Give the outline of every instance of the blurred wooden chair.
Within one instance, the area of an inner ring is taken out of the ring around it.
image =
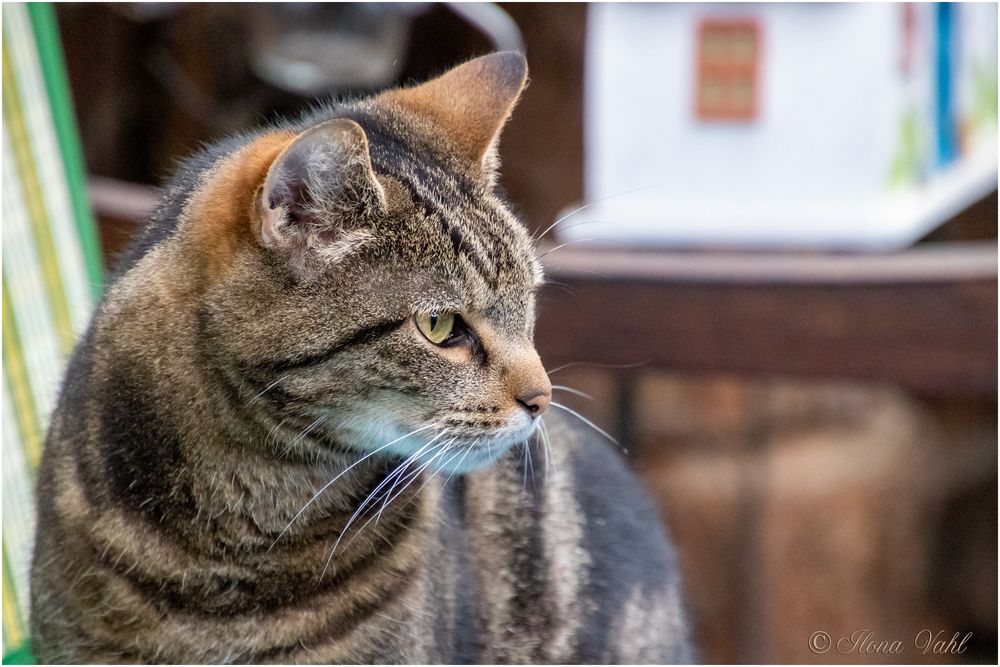
[[[34,530],[33,483],[48,417],[54,403],[65,364],[78,336],[83,332],[102,286],[102,266],[100,249],[85,190],[84,172],[76,133],[53,10],[49,4],[3,4],[3,113],[5,128],[3,147],[3,622],[4,664],[32,661],[27,633],[28,582]]]

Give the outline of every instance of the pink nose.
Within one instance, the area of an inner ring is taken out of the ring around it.
[[[517,401],[529,414],[533,418],[541,415],[548,409],[551,398],[551,391],[539,390],[523,394],[517,397]]]
[[[524,345],[514,357],[507,359],[506,375],[510,393],[520,406],[533,418],[541,416],[550,405],[552,391],[551,383],[536,351],[531,347]]]

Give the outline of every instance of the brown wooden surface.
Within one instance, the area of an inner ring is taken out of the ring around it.
[[[957,244],[930,244],[891,255],[824,255],[814,256],[690,254],[561,249],[546,257],[548,279],[561,284],[548,286],[542,296],[535,342],[548,368],[567,363],[634,364],[686,372],[717,372],[883,379],[929,393],[995,393],[997,385],[997,250],[994,242]]]

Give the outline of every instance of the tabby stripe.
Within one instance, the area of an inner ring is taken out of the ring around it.
[[[398,549],[407,545],[410,540],[400,540],[389,546],[380,546],[374,558],[371,548],[359,547],[353,560],[338,566],[334,572],[317,584],[315,571],[298,572],[282,578],[265,581],[212,575],[205,581],[169,579],[148,576],[140,570],[140,562],[146,555],[134,555],[136,561],[126,558],[124,554],[91,541],[90,548],[94,560],[129,584],[152,605],[162,610],[198,617],[232,617],[259,614],[272,614],[289,608],[298,609],[317,605],[319,599],[337,592],[350,596],[349,585],[352,579],[383,568],[385,563]],[[383,520],[383,525],[399,529],[399,535],[406,536],[413,535],[418,511],[403,512],[397,526]],[[239,596],[221,603],[218,599],[229,594]],[[353,619],[357,614],[352,614],[347,620]]]
[[[463,257],[467,259],[483,281],[492,289],[496,289],[498,283],[499,273],[494,266],[484,260],[484,256],[492,257],[493,253],[482,246],[476,234],[467,235],[462,232],[462,225],[458,223],[462,216],[455,216],[455,205],[444,206],[437,201],[437,192],[434,190],[422,188],[419,183],[414,187],[418,197],[425,202],[433,202],[440,211],[440,222],[443,234],[448,238],[455,253],[456,257]],[[466,208],[466,217],[471,218],[476,214],[477,209],[470,203]],[[443,183],[446,177],[442,174],[427,175],[426,178],[436,178]]]
[[[478,274],[483,281],[492,289],[496,289],[498,284],[496,272],[491,272],[489,268],[479,252],[467,242],[459,230],[457,226],[452,223],[445,228],[445,230],[452,242],[456,256],[460,258],[464,257]],[[447,223],[442,222],[443,226]]]
[[[463,257],[468,260],[483,282],[495,289],[496,285],[496,279],[495,272],[491,272],[478,249],[472,245],[461,231],[459,225],[454,221],[449,221],[451,215],[437,199],[433,191],[421,188],[418,183],[411,182],[404,173],[390,169],[383,170],[403,185],[409,192],[415,203],[424,208],[426,216],[436,215],[441,226],[442,233],[448,237],[456,257]]]
[[[320,364],[328,361],[338,354],[356,346],[370,344],[394,332],[404,323],[406,319],[387,321],[358,330],[345,340],[323,351],[310,355],[256,363],[252,365],[252,369],[276,373],[280,373],[304,368]]]
[[[231,365],[226,354],[215,342],[219,338],[212,334],[209,315],[204,308],[199,308],[196,315],[199,337],[204,344],[198,347],[197,352],[202,359],[206,374],[210,376],[225,397],[225,403],[233,417],[232,424],[238,424],[240,429],[253,424],[263,429],[268,434],[282,427],[283,422],[292,422],[291,426],[299,425],[305,428],[312,420],[298,425],[294,420],[296,416],[287,410],[289,406],[300,400],[286,392],[269,377],[264,379],[254,377],[238,364]],[[281,448],[279,458],[285,462],[304,463],[309,462],[294,455],[289,449]],[[226,428],[235,442],[245,437],[246,430]],[[266,399],[258,402],[255,410],[246,410],[254,395],[263,397],[266,391]],[[239,389],[244,383],[250,386],[251,393],[244,395]]]
[[[536,483],[535,475],[544,476],[542,465],[544,454],[539,448],[539,439],[537,435],[522,445],[531,449],[532,457],[521,464],[528,467],[529,480],[527,486],[528,502],[522,506],[528,516],[526,525],[513,528],[512,541],[520,531],[525,541],[512,554],[511,569],[520,574],[521,582],[517,594],[511,602],[513,618],[525,619],[532,631],[542,637],[550,635],[553,618],[548,600],[547,582],[549,565],[544,545],[543,525],[544,517],[544,478]],[[532,657],[539,662],[544,662],[540,645]],[[526,461],[532,461],[531,466]]]
[[[458,664],[478,664],[481,647],[479,613],[479,593],[476,578],[469,573],[474,572],[467,535],[468,526],[466,477],[462,476],[455,479],[450,492],[453,498],[455,515],[458,523],[455,550],[459,562],[458,573],[464,573],[456,587],[455,614],[456,619],[455,638],[455,652],[451,662]],[[447,494],[449,487],[445,486]]]
[[[407,189],[414,202],[425,209],[425,214],[438,216],[444,233],[449,237],[457,256],[461,252],[476,254],[476,260],[480,266],[484,266],[482,260],[466,240],[456,224],[450,220],[455,207],[453,205],[445,206],[438,198],[435,190],[424,187],[420,179],[432,179],[438,187],[450,182],[455,185],[452,194],[461,193],[461,189],[443,172],[438,169],[434,170],[424,169],[415,174],[410,170],[399,168],[389,165],[382,165],[380,170],[397,181]]]
[[[382,514],[382,524],[401,538],[385,546],[381,535],[377,557],[373,558],[370,544],[364,543],[338,557],[337,567],[319,583],[314,570],[291,572],[285,576],[266,579],[241,579],[210,573],[205,579],[152,577],[141,568],[146,554],[122,551],[117,545],[98,540],[94,535],[87,534],[89,550],[95,561],[130,583],[134,589],[159,607],[198,616],[244,615],[256,612],[272,613],[286,607],[301,608],[320,596],[347,585],[348,581],[369,571],[376,571],[400,549],[410,543],[420,514],[419,508],[408,503],[415,492],[411,490],[399,498],[403,502],[392,505],[399,510]],[[277,547],[279,553],[288,554],[314,548],[317,543],[329,544],[340,531],[328,518],[311,524],[317,529],[307,532],[297,531],[294,539]],[[230,552],[231,545],[216,542],[220,555],[227,559],[235,559],[251,569],[256,569],[256,556],[247,552],[244,547]],[[351,506],[357,506],[388,473],[392,466],[388,466],[369,483],[358,488],[349,500]],[[235,590],[240,597],[218,605],[219,596]],[[129,512],[132,518],[143,523],[146,528],[158,528],[133,513]],[[276,535],[268,534],[267,546]],[[262,546],[255,553],[266,552]],[[251,532],[262,534],[258,527]]]
[[[439,216],[444,233],[449,237],[457,256],[466,256],[485,283],[496,288],[496,273],[490,271],[481,254],[467,241],[457,225],[451,219],[455,200],[463,203],[468,210],[475,212],[480,195],[473,184],[465,179],[459,179],[426,153],[418,154],[404,145],[398,137],[384,132],[381,127],[369,120],[358,118],[360,123],[368,134],[370,143],[375,148],[372,157],[376,168],[399,181],[409,190],[413,200]],[[450,190],[443,198],[450,203],[446,205],[439,200],[438,192],[448,185]],[[436,190],[424,187],[423,183],[434,183]]]
[[[439,185],[447,183],[453,185],[455,198],[463,200],[470,205],[474,205],[480,195],[478,186],[470,180],[456,178],[454,172],[444,167],[430,150],[414,150],[412,146],[405,143],[401,137],[383,129],[378,121],[363,117],[357,117],[356,121],[362,126],[368,136],[372,152],[372,159],[376,167],[387,167],[393,170],[418,168],[422,173],[416,174],[427,182],[434,182]]]
[[[258,664],[270,662],[293,651],[301,651],[308,645],[308,652],[315,652],[344,638],[379,611],[389,606],[407,592],[416,581],[416,573],[404,571],[390,570],[387,574],[396,576],[399,584],[392,587],[380,586],[376,598],[354,606],[350,614],[330,623],[321,631],[300,640],[294,644],[278,646],[263,652],[257,653],[248,663]]]

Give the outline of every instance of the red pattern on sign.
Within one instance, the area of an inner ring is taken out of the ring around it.
[[[757,21],[742,19],[737,20],[707,19],[699,25],[698,38],[697,81],[695,94],[697,115],[702,120],[746,121],[756,118],[759,89],[758,73],[761,49],[761,30]]]

